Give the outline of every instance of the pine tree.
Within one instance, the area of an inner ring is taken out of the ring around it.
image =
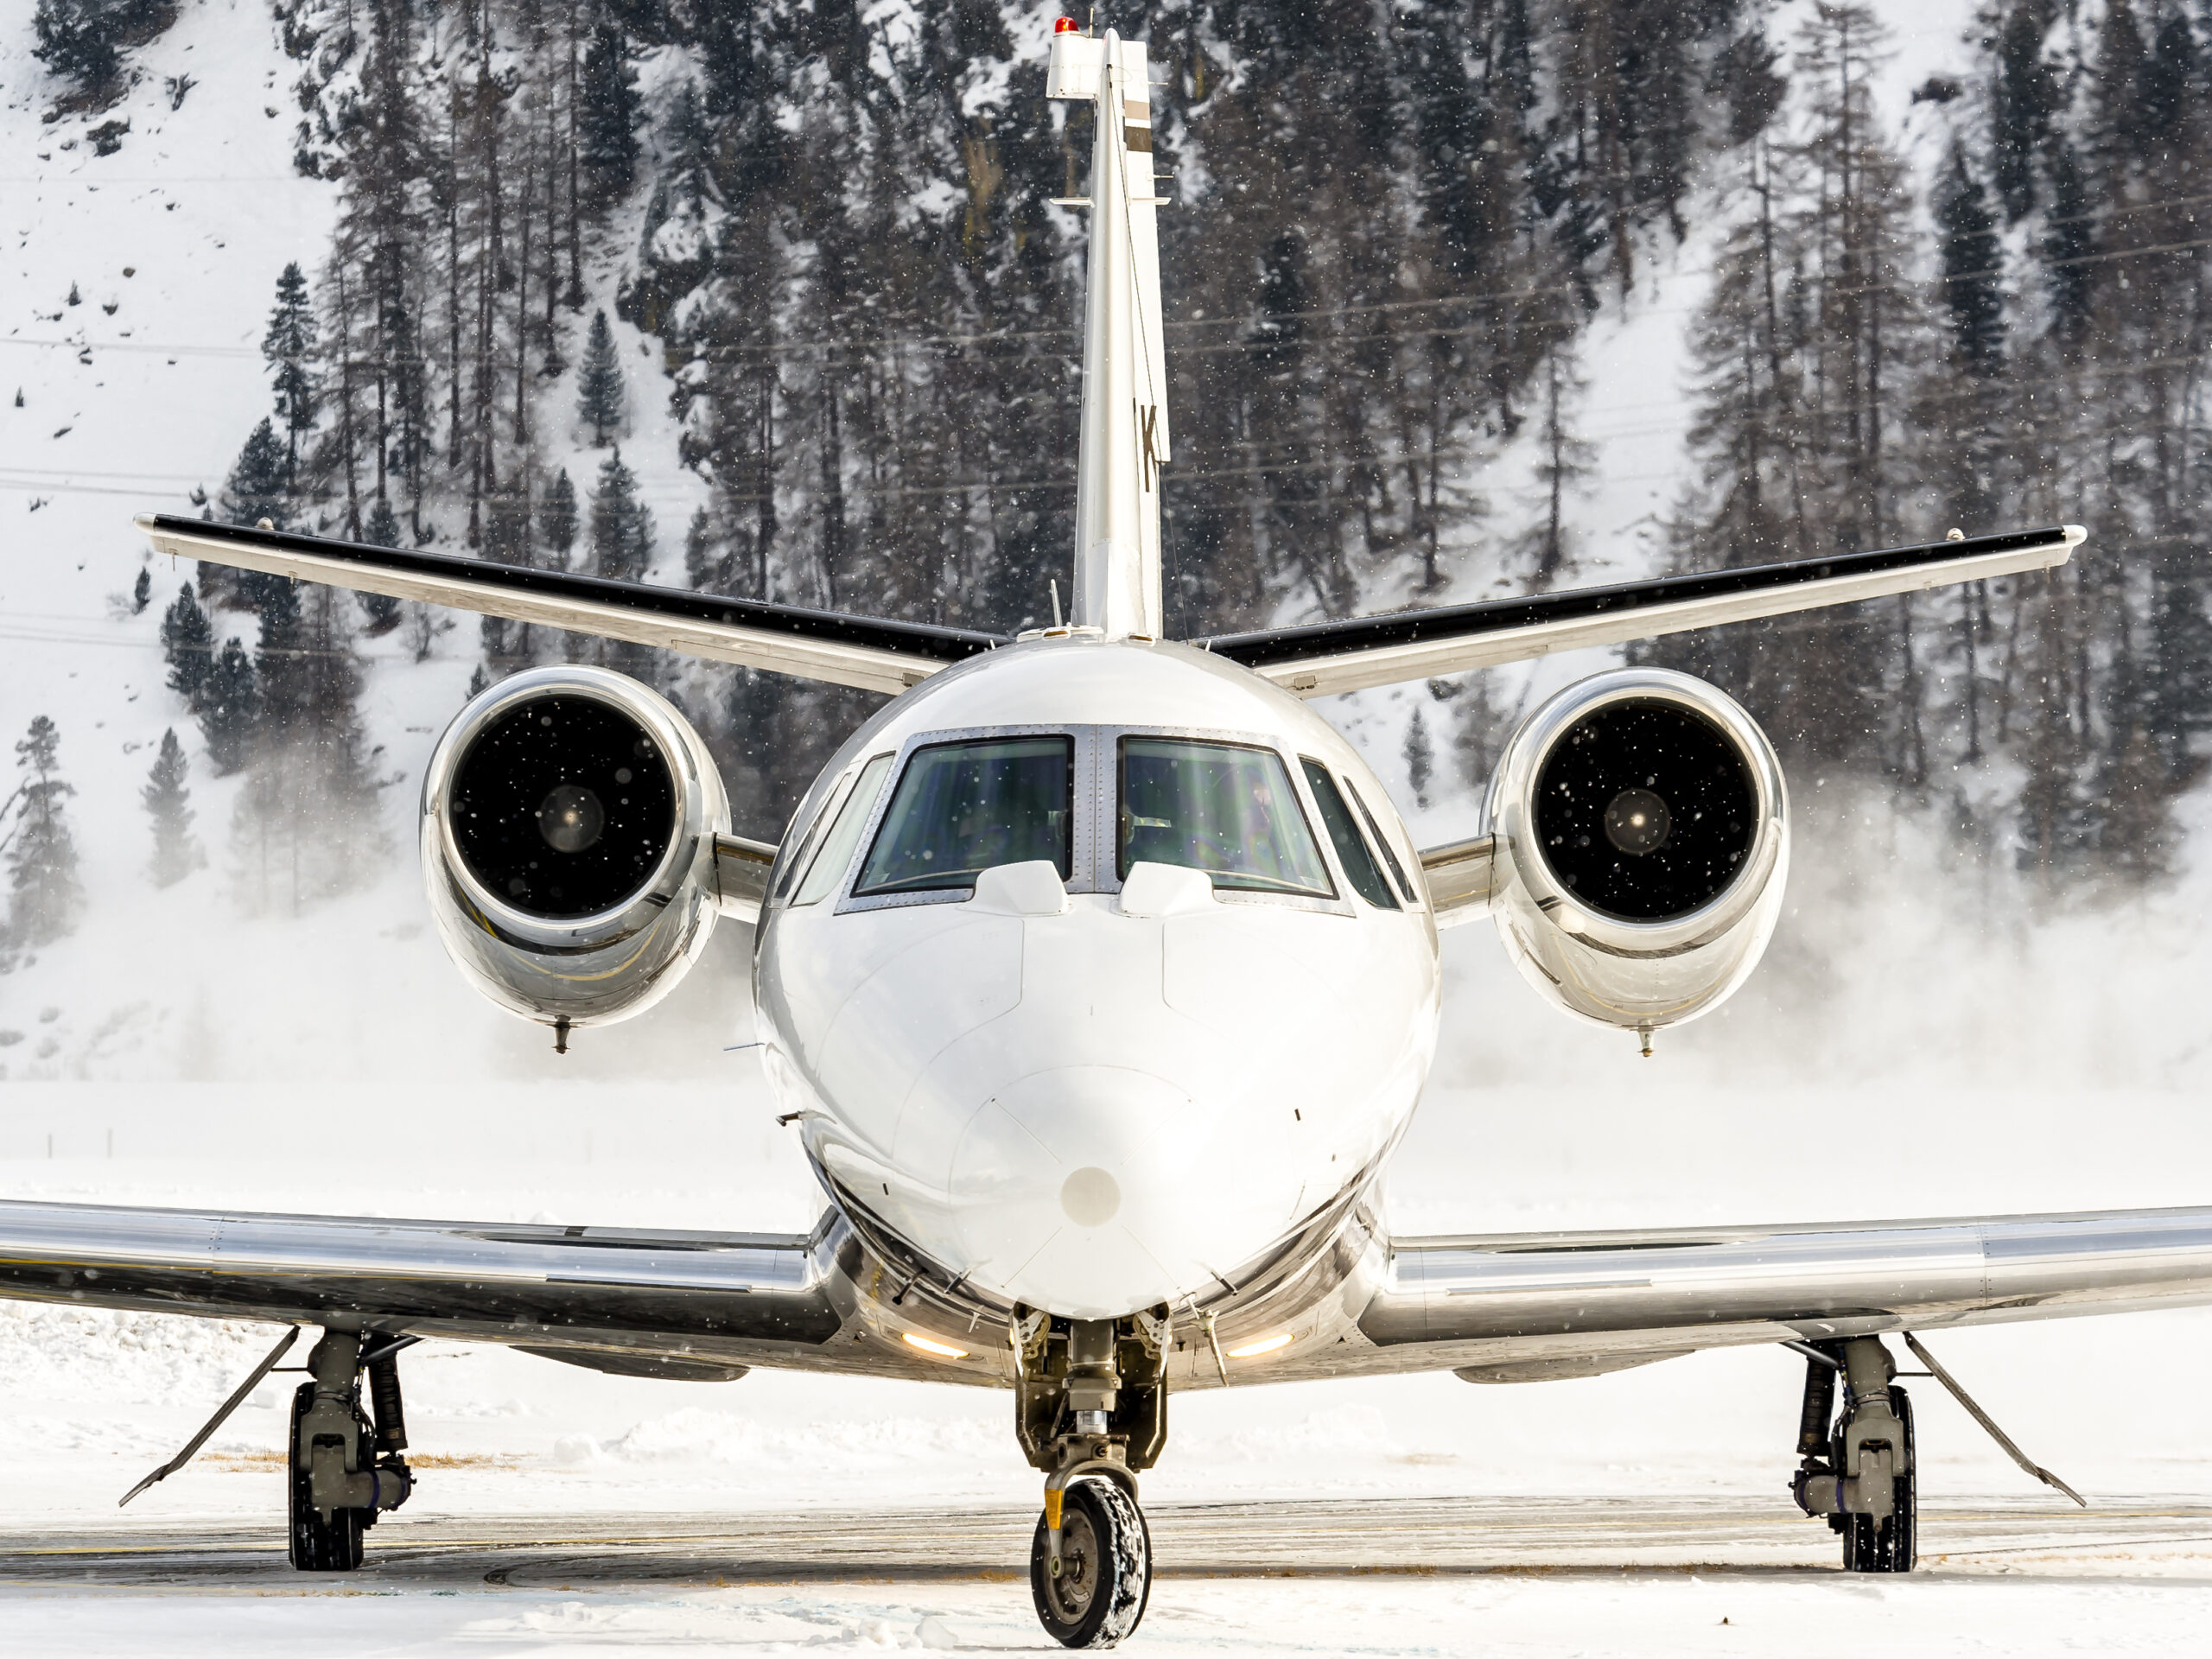
[[[1992,146],[1995,187],[2008,221],[2017,221],[2034,207],[2036,199],[2034,163],[2050,137],[2052,116],[2063,103],[2057,76],[2041,56],[2047,17],[2044,0],[2018,0],[2006,12],[1999,34],[1991,105]]]
[[[2039,245],[2051,308],[2053,332],[2064,341],[2080,340],[2088,324],[2097,287],[2097,223],[2088,181],[2073,141],[2063,136],[2055,140],[2050,160],[2052,203]]]
[[[276,436],[271,421],[264,417],[251,433],[228,480],[223,499],[223,514],[229,523],[254,526],[264,520],[277,530],[289,529],[291,474],[289,460],[283,441]],[[284,579],[251,571],[236,571],[229,576],[229,588],[238,602],[258,610],[276,588],[287,585]]]
[[[358,595],[369,634],[378,637],[389,632],[399,623],[402,601],[394,595],[363,593]],[[364,530],[364,539],[368,544],[395,549],[399,546],[400,528],[396,512],[386,496],[380,494],[373,505]]]
[[[726,594],[732,580],[731,558],[726,543],[717,533],[712,516],[703,505],[696,509],[686,531],[684,560],[687,576],[692,588]]]
[[[538,515],[538,528],[545,547],[552,556],[552,569],[566,569],[578,531],[578,511],[575,489],[564,468],[557,472],[548,489]]]
[[[161,640],[168,671],[167,683],[195,714],[204,708],[204,696],[213,663],[212,624],[194,597],[192,585],[181,584],[178,597],[165,613],[161,627]]]
[[[41,715],[31,721],[26,738],[16,746],[19,769],[26,775],[16,796],[16,818],[7,845],[12,892],[7,939],[11,946],[37,949],[64,937],[73,925],[83,897],[76,875],[78,855],[63,810],[63,800],[76,791],[58,775],[58,729],[50,717]]]
[[[143,614],[150,601],[151,584],[150,570],[142,566],[134,582],[132,591],[132,609],[134,614]]]
[[[2001,276],[2002,251],[1982,183],[1969,169],[1963,149],[1955,148],[1936,194],[1933,215],[1941,232],[1944,304],[1950,316],[1954,359],[1972,374],[1986,377],[1995,372],[2002,364],[2005,328]]]
[[[275,304],[261,349],[273,372],[276,414],[286,429],[287,486],[296,476],[301,435],[314,427],[316,391],[308,365],[315,348],[315,328],[308,283],[296,262],[288,264],[276,282]]]
[[[2192,549],[2183,555],[2162,561],[2152,575],[2149,682],[2141,717],[2146,730],[2161,753],[2168,789],[2177,791],[2195,783],[2205,770],[2205,761],[2196,751],[2196,741],[2212,731],[2212,618],[2207,615],[2204,577],[2200,573],[2201,556]]]
[[[202,737],[212,765],[219,776],[232,774],[245,765],[251,752],[258,709],[253,664],[235,635],[226,641],[207,678],[200,714]]]
[[[605,447],[611,429],[619,430],[623,418],[625,395],[623,378],[612,334],[604,310],[594,312],[578,378],[578,406],[580,421],[594,429],[594,447]]]
[[[638,129],[642,115],[636,72],[631,61],[629,42],[620,29],[604,22],[593,30],[583,57],[578,95],[578,156],[582,166],[590,176],[595,194],[603,200],[626,193],[634,180]]]
[[[614,580],[640,581],[651,566],[654,531],[650,512],[638,499],[635,476],[623,462],[618,445],[601,469],[590,505],[590,533],[595,574]]]
[[[251,432],[234,466],[226,490],[225,517],[229,523],[251,525],[266,518],[277,530],[289,528],[289,467],[287,454],[269,418],[264,418]]]
[[[302,609],[300,584],[283,577],[269,577],[258,606],[259,628],[254,658],[257,731],[263,735],[285,734],[303,710],[310,671],[301,628]]]
[[[1434,754],[1422,708],[1416,703],[1408,726],[1402,752],[1408,768],[1408,779],[1419,806],[1426,810],[1429,804],[1426,791],[1433,775]]]
[[[88,91],[98,91],[111,84],[120,63],[118,48],[131,0],[38,0],[34,15],[35,54],[53,73],[73,80]]]
[[[185,785],[189,765],[174,728],[166,729],[141,798],[150,817],[155,846],[150,874],[156,887],[168,887],[205,864],[205,856],[189,829],[195,815],[189,808],[189,791]]]

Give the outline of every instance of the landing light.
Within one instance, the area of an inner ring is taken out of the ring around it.
[[[1265,1338],[1228,1350],[1226,1357],[1241,1360],[1251,1358],[1271,1353],[1289,1344],[1293,1338],[1291,1333],[1281,1333]]]
[[[902,1339],[912,1347],[933,1355],[951,1359],[960,1359],[967,1357],[967,1351],[911,1332],[905,1332]]]

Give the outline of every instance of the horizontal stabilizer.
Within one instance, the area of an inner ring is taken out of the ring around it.
[[[1568,650],[1605,645],[2063,565],[2087,531],[2068,525],[1639,582],[1221,637],[1198,642],[1302,696],[1320,696],[1497,665]]]
[[[947,666],[1008,642],[1001,635],[911,623],[878,620],[586,575],[161,515],[139,515],[134,522],[162,553],[666,649],[690,656],[893,695]]]

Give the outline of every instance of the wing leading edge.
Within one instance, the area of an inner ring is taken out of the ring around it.
[[[1384,1279],[1357,1323],[1375,1350],[1363,1370],[1465,1370],[1492,1382],[1591,1374],[1714,1346],[1804,1341],[2212,1303],[2212,1207],[1827,1225],[1401,1239],[1391,1242]]]
[[[1599,587],[1213,638],[1200,643],[1302,696],[1321,696],[1502,664],[1572,649],[1616,645],[1682,632],[2063,565],[2088,532],[2068,525]]]
[[[134,520],[157,552],[672,650],[705,658],[890,694],[902,691],[944,668],[1008,642],[1001,635],[912,623],[885,621],[585,575],[148,513]]]
[[[614,1370],[666,1361],[938,1376],[942,1371],[855,1326],[850,1280],[860,1257],[850,1230],[833,1211],[811,1235],[753,1235],[220,1212],[0,1201],[0,1297],[157,1313],[320,1325],[515,1345]]]

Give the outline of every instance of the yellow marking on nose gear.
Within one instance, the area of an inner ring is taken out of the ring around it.
[[[1063,1497],[1063,1491],[1058,1489],[1047,1490],[1045,1497],[1047,1530],[1055,1531],[1060,1529]]]

